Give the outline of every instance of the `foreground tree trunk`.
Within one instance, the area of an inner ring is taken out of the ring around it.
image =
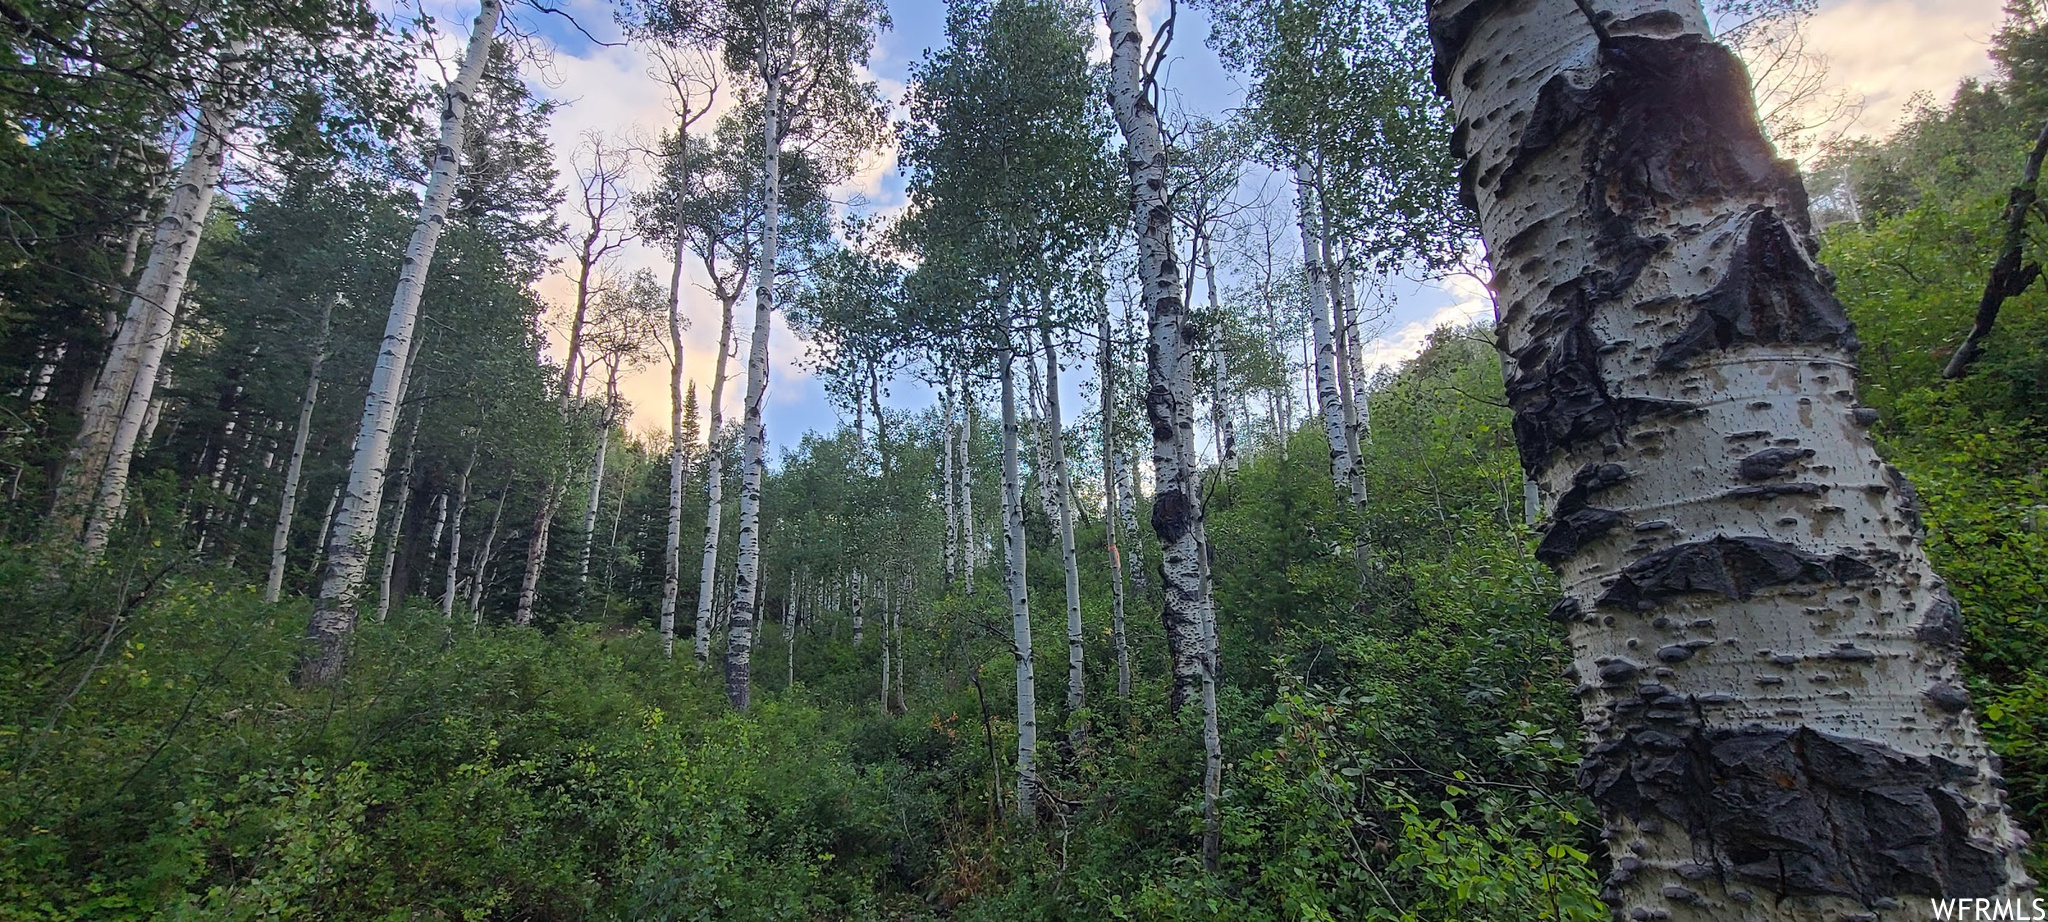
[[[419,214],[394,293],[383,342],[373,373],[356,440],[343,504],[331,537],[324,575],[306,634],[311,646],[299,662],[296,679],[304,685],[330,682],[341,673],[346,638],[356,625],[358,596],[374,538],[395,421],[412,347],[422,290],[446,219],[459,173],[466,115],[486,63],[502,10],[500,0],[482,0],[458,75],[443,97],[440,133]]]
[[[742,432],[743,448],[738,554],[725,662],[727,695],[735,709],[746,710],[750,702],[750,659],[760,558],[760,511],[765,445],[763,403],[768,382],[768,350],[775,299],[780,189],[780,78],[768,73],[764,101],[764,189],[760,261],[756,283],[756,309],[749,350]]]
[[[1171,210],[1165,199],[1167,160],[1158,115],[1142,75],[1143,35],[1138,25],[1135,0],[1108,0],[1104,7],[1111,39],[1111,104],[1126,143],[1126,165],[1137,224],[1138,265],[1149,321],[1146,413],[1152,429],[1155,486],[1152,525],[1161,545],[1164,605],[1162,613],[1172,670],[1171,707],[1176,711],[1200,690],[1205,668],[1204,612],[1207,594],[1201,571],[1202,548],[1199,527],[1202,515],[1194,456],[1193,338],[1179,286],[1180,274],[1171,241]]]
[[[272,538],[270,564],[263,597],[265,602],[274,603],[279,600],[285,571],[290,532],[321,382],[322,366],[327,356],[333,309],[339,298],[336,294],[324,299],[313,355],[309,365],[308,380],[295,430],[293,446],[287,463],[286,476],[281,492],[278,515]]]
[[[232,112],[217,100],[202,108],[188,151],[156,229],[149,256],[107,360],[90,393],[51,521],[68,538],[81,538],[89,555],[98,556],[123,512],[129,465],[145,429],[164,358],[171,344],[183,294],[206,219],[223,175],[227,137],[233,131]],[[247,48],[245,42],[230,50],[235,55]]]
[[[1004,530],[1004,580],[1012,622],[1012,640],[1015,669],[1017,742],[1016,757],[1018,820],[1028,826],[1036,821],[1040,783],[1035,760],[1037,733],[1035,683],[1027,576],[1023,505],[1019,456],[1019,434],[1014,367],[1015,351],[1007,347],[1000,352],[1002,448],[1002,510]]]
[[[965,593],[971,597],[975,591],[975,578],[980,556],[980,545],[975,531],[972,450],[973,441],[975,400],[970,378],[964,372],[961,377],[961,433],[959,445],[959,455],[961,543],[964,557],[962,568]]]
[[[1604,894],[1618,918],[1776,922],[1916,917],[1932,897],[2012,897],[2032,890],[2019,861],[2023,840],[2003,806],[1998,777],[1957,674],[1961,613],[1925,557],[1912,487],[1879,458],[1867,430],[1875,415],[1856,404],[1853,329],[1813,259],[1805,193],[1792,163],[1778,159],[1760,129],[1741,61],[1712,39],[1695,0],[1630,3],[1592,23],[1568,0],[1432,2],[1437,81],[1458,113],[1465,179],[1495,266],[1508,394],[1524,467],[1552,502],[1537,556],[1559,570],[1564,595],[1552,614],[1569,625],[1589,747],[1579,781],[1603,813],[1615,869]]]

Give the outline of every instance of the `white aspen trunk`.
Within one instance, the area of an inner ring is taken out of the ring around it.
[[[313,355],[309,364],[308,381],[302,400],[291,452],[281,493],[277,521],[272,537],[270,561],[263,598],[268,604],[279,601],[286,566],[289,537],[320,387],[322,366],[327,356],[333,310],[339,295],[331,295],[324,299]]]
[[[1210,605],[1208,554],[1196,459],[1194,418],[1195,384],[1186,306],[1177,289],[1179,274],[1171,241],[1172,211],[1166,199],[1167,153],[1150,87],[1142,75],[1145,50],[1135,0],[1105,0],[1105,14],[1111,43],[1111,106],[1126,142],[1125,155],[1138,248],[1138,270],[1149,321],[1146,412],[1152,428],[1155,487],[1152,524],[1162,548],[1163,617],[1172,671],[1171,707],[1176,710],[1191,696],[1200,695],[1209,762],[1221,771],[1213,747],[1216,706],[1214,694],[1216,651]],[[1217,803],[1208,793],[1211,773],[1205,764],[1204,867],[1213,874],[1217,870],[1219,850]]]
[[[700,581],[695,617],[694,654],[701,665],[709,662],[709,642],[724,503],[724,452],[719,440],[723,425],[722,407],[733,328],[733,300],[722,299],[722,319],[710,397],[707,437],[707,468],[706,481],[707,503],[704,544],[700,564]]]
[[[683,331],[687,323],[682,312],[683,275],[689,243],[680,211],[673,231],[675,235],[667,309],[672,364],[670,377],[671,415],[671,440],[668,505],[662,597],[659,614],[659,630],[664,658],[673,659],[676,614],[680,584],[683,499],[686,476],[688,445],[684,442],[685,362]],[[681,107],[677,169],[678,188],[686,188],[688,176],[689,95],[678,88]],[[718,386],[713,386],[712,431],[707,441],[715,451],[719,413],[716,404],[722,395]],[[723,330],[719,347],[719,375],[722,379],[725,345]],[[715,554],[715,532],[710,553]],[[725,320],[729,326],[730,312],[728,307]],[[714,471],[719,461],[711,460]]]
[[[1320,243],[1327,286],[1331,293],[1332,332],[1337,389],[1341,406],[1345,449],[1350,459],[1345,486],[1351,505],[1361,506],[1366,502],[1360,435],[1360,418],[1357,397],[1358,382],[1353,372],[1352,340],[1354,319],[1351,310],[1349,287],[1329,229],[1332,223],[1326,207]]]
[[[1141,597],[1147,593],[1150,585],[1137,511],[1135,461],[1126,459],[1119,453],[1116,464],[1118,477],[1117,512],[1124,524],[1124,531],[1129,537],[1127,552],[1131,589]]]
[[[1211,382],[1212,425],[1217,443],[1219,469],[1227,475],[1237,473],[1239,464],[1233,415],[1229,409],[1227,389],[1227,351],[1224,346],[1222,332],[1223,311],[1221,307],[1212,241],[1205,240],[1203,248],[1206,296],[1216,328],[1210,339],[1210,352],[1213,372]]]
[[[538,599],[538,586],[544,570],[549,547],[553,520],[558,512],[561,501],[563,474],[542,483],[541,505],[537,514],[528,545],[519,589],[516,599],[513,624],[523,626],[532,624]]]
[[[795,639],[799,615],[797,597],[800,580],[792,584],[792,593],[785,599],[784,626],[787,656],[786,689],[794,686],[794,657]]]
[[[34,373],[26,401],[31,405],[40,403],[47,398],[49,386],[68,349],[68,343],[59,343],[52,349],[48,349],[48,357]]]
[[[903,623],[904,609],[914,590],[914,583],[910,574],[906,572],[899,585],[890,616],[890,626],[893,647],[896,653],[897,674],[895,683],[896,713],[907,713],[908,659],[903,647]]]
[[[473,444],[472,450],[458,479],[457,494],[453,509],[448,554],[445,571],[444,589],[441,600],[441,610],[445,620],[452,622],[453,609],[458,592],[464,517],[466,513],[471,478],[478,454],[477,449]]]
[[[448,495],[444,492],[436,495],[431,507],[434,519],[428,547],[428,561],[430,565],[438,558],[442,536],[447,527],[448,505]]]
[[[1068,670],[1065,705],[1070,715],[1085,706],[1084,638],[1078,565],[1075,546],[1070,476],[1065,449],[1059,390],[1059,361],[1049,326],[1041,322],[1039,329],[1041,346],[1046,360],[1046,403],[1045,436],[1057,501],[1055,523],[1059,531],[1065,590]],[[1068,740],[1077,745],[1085,735],[1084,723],[1074,722]]]
[[[972,455],[974,404],[972,389],[964,372],[962,378],[962,430],[959,448],[960,494],[959,498],[962,543],[965,557],[963,570],[965,592],[971,597],[975,591],[975,577],[981,550],[975,529]]]
[[[129,467],[150,411],[164,357],[174,336],[177,317],[193,260],[224,170],[227,138],[233,132],[233,114],[225,103],[217,99],[202,105],[185,158],[179,169],[152,238],[150,254],[107,359],[86,399],[80,428],[67,461],[65,477],[51,521],[70,539],[81,538],[89,556],[97,558],[124,510]],[[249,48],[247,41],[236,41],[227,53],[237,58]]]
[[[852,645],[856,647],[862,646],[864,641],[864,615],[865,585],[861,574],[857,569],[851,576],[851,623]]]
[[[579,560],[579,591],[587,591],[591,553],[595,540],[609,443],[611,439],[611,423],[608,417],[600,434],[599,446],[592,466],[592,483],[583,522],[584,541]]]
[[[941,397],[942,423],[942,451],[941,470],[943,485],[943,506],[945,521],[945,535],[942,556],[943,575],[947,588],[951,589],[957,574],[957,547],[960,533],[956,501],[954,456],[955,422],[951,374],[948,370]]]
[[[1022,490],[1019,466],[1019,433],[1014,368],[1014,350],[1005,347],[1001,352],[1002,508],[1004,527],[1004,576],[1012,622],[1012,639],[1015,668],[1017,742],[1016,759],[1018,820],[1025,825],[1035,825],[1038,804],[1039,780],[1035,760],[1037,729],[1034,668],[1027,579]]]
[[[879,646],[880,650],[881,680],[881,709],[885,716],[890,713],[891,667],[893,636],[891,629],[893,617],[893,587],[884,579],[882,604],[883,630]]]
[[[1314,397],[1330,447],[1331,476],[1336,489],[1348,496],[1357,459],[1351,453],[1337,368],[1336,347],[1331,322],[1332,303],[1324,261],[1320,255],[1321,240],[1313,198],[1314,176],[1306,160],[1297,160],[1295,171],[1298,217],[1307,282],[1314,357],[1310,365],[1314,388]]]
[[[1854,330],[1813,257],[1807,201],[1794,164],[1778,158],[1759,125],[1741,60],[1712,39],[1697,0],[1613,0],[1609,2],[1438,0],[1430,4],[1437,79],[1459,118],[1466,184],[1494,265],[1511,408],[1524,467],[1551,507],[1537,556],[1558,569],[1563,597],[1551,614],[1569,625],[1588,750],[1578,779],[1602,813],[1615,870],[1603,894],[1617,918],[1781,922],[1917,917],[1930,898],[2021,899],[2033,891],[2021,862],[2024,839],[2003,803],[1998,774],[1958,674],[1962,614],[1926,558],[1914,490],[1878,453],[1867,429],[1876,415],[1857,404]]]
[[[420,299],[457,182],[467,112],[489,54],[489,48],[501,16],[501,0],[482,0],[458,75],[443,97],[440,131],[419,214],[394,293],[383,342],[373,373],[356,439],[344,501],[330,544],[326,570],[306,633],[313,648],[302,658],[298,671],[301,683],[318,684],[335,680],[342,668],[346,639],[355,626],[357,599],[377,521],[392,432],[414,339]]]
[[[321,526],[318,539],[314,545],[316,557],[315,565],[310,572],[317,573],[324,571],[328,543],[343,487],[338,484],[330,495],[330,499],[323,513]]]
[[[1116,439],[1114,404],[1114,371],[1111,348],[1112,334],[1106,300],[1100,313],[1099,360],[1104,498],[1104,522],[1112,592],[1112,640],[1117,666],[1119,699],[1130,696],[1131,670],[1125,621],[1126,605],[1123,568],[1118,541],[1120,461],[1115,445]]]
[[[481,626],[482,618],[481,602],[501,525],[510,487],[505,487],[500,490],[498,502],[495,506],[491,522],[472,568],[470,592],[468,604],[471,611],[473,626]]]
[[[400,489],[394,504],[391,524],[380,571],[379,597],[376,612],[376,621],[383,624],[387,619],[392,605],[393,573],[403,535],[404,521],[409,510],[417,452],[417,436],[422,411],[417,409],[409,432],[407,449],[400,478]]]
[[[760,509],[765,449],[763,406],[768,380],[768,350],[775,299],[780,193],[780,78],[767,73],[764,100],[764,193],[760,261],[756,283],[756,312],[751,336],[743,421],[743,462],[737,562],[725,661],[727,696],[735,709],[746,710],[750,702],[750,660],[760,558]]]
[[[1042,409],[1045,404],[1043,383],[1039,374],[1037,362],[1029,356],[1027,350],[1025,365],[1027,372],[1028,401],[1032,448],[1032,473],[1041,510],[1048,524],[1056,528],[1059,516],[1056,500],[1057,491],[1052,469],[1046,424]]]

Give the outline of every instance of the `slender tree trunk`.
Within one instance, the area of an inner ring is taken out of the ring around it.
[[[508,485],[500,488],[498,501],[495,506],[491,522],[472,568],[469,606],[471,610],[473,626],[481,626],[482,618],[481,605],[491,562],[502,523],[503,515],[510,490]]]
[[[124,512],[129,465],[138,445],[171,341],[191,266],[224,170],[227,137],[233,132],[234,115],[226,101],[214,100],[202,106],[187,152],[155,230],[148,259],[106,361],[85,401],[80,428],[67,462],[51,524],[65,540],[83,539],[85,549],[93,558],[102,553],[109,533]],[[228,50],[231,57],[240,56],[249,46],[240,40]]]
[[[760,509],[765,449],[763,403],[768,382],[768,351],[775,297],[780,197],[780,78],[770,73],[766,82],[764,101],[764,194],[760,262],[756,284],[756,312],[751,337],[743,421],[744,445],[737,562],[726,656],[726,682],[728,698],[736,709],[746,710],[750,702],[750,660],[760,558]]]
[[[1035,685],[1027,580],[1023,506],[1019,466],[1019,433],[1014,368],[1014,350],[1006,348],[1000,352],[1001,385],[1004,547],[1004,574],[1013,628],[1012,641],[1016,672],[1017,776],[1018,820],[1028,826],[1036,821],[1039,781],[1035,760],[1037,733]]]
[[[959,449],[961,538],[965,559],[963,569],[965,592],[971,597],[975,591],[975,577],[980,555],[980,547],[975,530],[972,451],[973,439],[974,397],[967,377],[963,372],[961,431]]]
[[[605,475],[608,446],[611,439],[611,422],[608,416],[599,435],[599,446],[593,462],[592,473],[592,483],[583,523],[584,540],[579,561],[579,592],[587,591],[591,552],[595,542],[597,522],[601,505],[603,480]]]
[[[1366,498],[1363,479],[1363,459],[1361,451],[1359,406],[1357,396],[1358,382],[1354,370],[1353,342],[1354,318],[1351,308],[1350,286],[1332,238],[1329,209],[1324,205],[1324,221],[1319,241],[1332,316],[1332,333],[1337,389],[1341,406],[1345,450],[1350,460],[1345,485],[1352,506],[1362,506]],[[1319,190],[1318,204],[1324,203]]]
[[[672,364],[670,377],[671,415],[671,440],[668,507],[662,597],[659,616],[659,630],[664,658],[673,659],[676,614],[680,583],[683,498],[686,479],[688,446],[684,433],[685,371],[683,330],[687,324],[682,312],[683,269],[688,247],[685,220],[679,212],[673,232],[675,236],[667,309]],[[687,188],[690,114],[688,94],[678,89],[682,109],[679,132],[676,177],[678,188]],[[707,443],[716,448],[719,388],[714,384],[712,413],[713,429]],[[722,379],[725,344],[722,330],[718,360]],[[730,310],[728,306],[725,323],[729,326]],[[711,552],[715,554],[715,533]],[[719,462],[711,460],[715,471]]]
[[[421,294],[446,219],[458,176],[467,113],[482,73],[501,14],[500,0],[482,0],[458,75],[443,97],[441,128],[418,219],[403,264],[358,431],[343,504],[332,538],[321,589],[306,631],[311,648],[300,661],[297,679],[304,684],[323,684],[340,676],[345,645],[357,619],[357,598],[376,531],[391,437],[414,339]]]
[[[464,517],[466,513],[470,487],[470,481],[478,455],[477,447],[473,445],[472,450],[458,478],[456,499],[454,505],[444,586],[441,602],[441,610],[445,620],[452,622],[453,609],[458,590]]]
[[[733,299],[722,299],[722,319],[710,397],[706,456],[707,460],[706,488],[707,498],[705,533],[700,568],[700,581],[695,616],[694,653],[700,664],[709,662],[709,641],[724,505],[725,453],[720,443],[723,421],[722,411],[728,359],[733,332]]]
[[[393,587],[393,573],[404,534],[404,522],[409,511],[417,454],[418,431],[422,409],[415,410],[413,423],[410,429],[400,479],[400,489],[393,507],[393,513],[380,572],[379,596],[376,612],[376,621],[381,624],[387,620],[392,603]]]
[[[1141,532],[1137,515],[1138,506],[1135,467],[1135,459],[1127,459],[1119,452],[1116,464],[1118,481],[1117,503],[1125,534],[1129,535],[1127,554],[1131,590],[1141,598],[1149,592],[1150,582]]]
[[[1331,323],[1331,300],[1324,259],[1320,257],[1321,234],[1317,228],[1313,172],[1305,160],[1297,160],[1295,171],[1298,216],[1306,275],[1314,355],[1312,367],[1316,403],[1330,447],[1331,477],[1336,488],[1348,496],[1357,459],[1351,454],[1338,369],[1336,346]]]
[[[1149,319],[1146,408],[1153,435],[1155,489],[1152,522],[1162,547],[1163,618],[1174,676],[1169,705],[1177,710],[1191,695],[1200,694],[1206,729],[1216,721],[1214,690],[1215,647],[1209,609],[1207,549],[1195,456],[1193,346],[1184,303],[1177,288],[1178,269],[1171,241],[1172,211],[1165,197],[1167,157],[1158,115],[1143,74],[1144,36],[1139,26],[1135,0],[1106,0],[1105,12],[1110,38],[1112,107],[1123,136],[1139,252],[1138,268]],[[1216,802],[1205,796],[1205,869],[1216,871]]]
[[[890,713],[891,697],[891,674],[892,646],[894,639],[892,628],[893,616],[893,588],[888,581],[884,579],[882,604],[883,626],[882,635],[879,646],[881,670],[881,709],[885,716]]]
[[[447,526],[448,498],[446,492],[436,494],[431,509],[434,519],[434,523],[427,548],[428,562],[430,566],[439,557],[441,538]]]
[[[1114,370],[1110,345],[1112,333],[1106,300],[1099,316],[1101,345],[1099,354],[1102,447],[1105,503],[1104,522],[1112,592],[1112,639],[1117,663],[1119,699],[1130,696],[1131,670],[1125,621],[1126,605],[1123,567],[1118,544],[1120,460],[1116,447],[1114,400]]]
[[[310,572],[314,574],[324,572],[327,550],[343,486],[338,483],[330,495],[330,499],[323,513],[319,537],[314,546],[316,558],[315,565]]]
[[[945,536],[942,555],[943,572],[946,588],[951,589],[957,574],[957,547],[960,533],[956,500],[954,451],[955,435],[955,421],[951,374],[948,370],[942,392],[941,406],[943,419],[942,430],[942,453],[941,470],[943,485],[943,505],[945,520]]]
[[[1604,816],[1615,871],[1604,894],[1617,918],[1791,922],[1876,918],[1880,906],[1914,918],[1930,897],[2014,898],[2031,893],[2015,826],[1958,672],[1962,615],[1925,555],[1913,489],[1879,456],[1866,428],[1875,416],[1856,402],[1853,328],[1812,256],[1806,197],[1794,165],[1778,158],[1758,123],[1741,60],[1712,39],[1697,0],[1641,2],[1595,25],[1567,0],[1507,4],[1438,0],[1430,8],[1439,82],[1463,126],[1464,171],[1494,266],[1509,397],[1523,464],[1552,506],[1536,556],[1558,569],[1564,596],[1551,614],[1569,626],[1589,750],[1578,779]]]
[[[1046,361],[1046,405],[1045,436],[1057,501],[1055,523],[1059,531],[1065,587],[1068,671],[1065,704],[1070,716],[1085,706],[1084,638],[1078,564],[1075,546],[1070,476],[1065,449],[1059,392],[1059,360],[1049,325],[1042,322],[1039,327],[1040,342]],[[1077,746],[1085,736],[1085,723],[1074,721],[1068,741]]]
[[[515,607],[513,624],[523,626],[529,625],[533,622],[538,601],[538,586],[544,572],[551,537],[552,523],[560,508],[566,470],[543,482],[541,501],[530,536]]]
[[[280,597],[286,565],[290,532],[321,383],[321,370],[327,355],[333,308],[339,299],[337,294],[324,299],[312,358],[309,364],[308,381],[302,400],[292,448],[280,497],[280,506],[272,539],[270,562],[264,593],[264,601],[275,604]]]
[[[1220,300],[1212,241],[1205,240],[1203,250],[1206,294],[1214,326],[1209,343],[1212,362],[1211,394],[1212,424],[1217,443],[1219,469],[1229,476],[1237,473],[1239,464],[1233,415],[1229,409],[1227,389],[1227,350],[1223,341],[1224,315]]]

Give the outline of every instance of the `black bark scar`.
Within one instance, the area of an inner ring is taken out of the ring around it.
[[[1596,602],[1597,607],[1643,612],[1675,598],[1696,594],[1716,594],[1732,600],[1746,600],[1762,589],[1788,585],[1839,584],[1871,577],[1877,572],[1869,563],[1842,552],[1826,557],[1766,538],[1717,536],[1710,540],[1677,545],[1644,556],[1627,565],[1615,582]]]
[[[1807,728],[1634,729],[1594,747],[1577,772],[1580,786],[1610,815],[1683,824],[1693,843],[1696,860],[1710,863],[1713,872],[1772,890],[1781,895],[1838,895],[1869,904],[1912,896],[1977,897],[1996,893],[2005,879],[2004,857],[1972,840],[1968,801],[1955,788],[1978,779],[1976,770],[1938,757],[1911,756],[1872,741],[1830,735]]]

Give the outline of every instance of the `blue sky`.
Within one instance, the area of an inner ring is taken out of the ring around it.
[[[1825,0],[1809,31],[1813,48],[1832,60],[1831,82],[1855,92],[1867,102],[1856,130],[1875,133],[1889,129],[1916,91],[1945,97],[1958,78],[1987,71],[1984,44],[1997,25],[2003,0]],[[515,14],[516,23],[554,45],[554,62],[528,78],[535,91],[566,102],[553,125],[559,163],[568,177],[570,152],[584,131],[649,134],[668,119],[659,86],[646,71],[646,57],[639,49],[593,44],[564,19],[521,6]],[[1412,354],[1425,335],[1440,322],[1486,314],[1483,292],[1471,278],[1425,284],[1394,278],[1384,286],[1385,314],[1375,327],[1368,355],[1391,363]],[[1191,114],[1221,116],[1242,102],[1243,88],[1206,47],[1207,20],[1201,11],[1181,3],[1172,63],[1164,77],[1177,107]],[[774,365],[766,416],[771,441],[779,448],[793,445],[805,431],[832,429],[839,420],[819,386],[802,368],[803,345],[778,325],[771,343]],[[942,0],[896,0],[890,4],[894,28],[883,35],[870,64],[885,97],[899,103],[913,64],[944,40],[945,9]],[[875,156],[845,194],[857,194],[877,210],[901,205],[904,182],[894,167],[892,151]],[[700,293],[688,303],[696,321],[684,367],[701,389],[708,389],[717,305]],[[636,405],[635,426],[646,430],[659,426],[666,415],[666,368],[645,370],[626,383],[625,393]],[[563,6],[599,41],[621,38],[607,0],[568,0]],[[458,45],[475,7],[463,0],[430,0],[428,7],[453,33],[442,45]],[[932,395],[910,382],[898,382],[887,401],[900,409],[929,405]],[[661,267],[662,255],[630,245],[618,269]],[[572,290],[559,273],[541,284],[542,295],[561,305]],[[1164,10],[1164,0],[1144,0],[1140,11],[1154,17]],[[1065,377],[1073,389],[1090,373],[1083,366]],[[738,322],[743,342],[752,307],[745,305]],[[1071,406],[1083,406],[1077,390],[1068,396]]]

